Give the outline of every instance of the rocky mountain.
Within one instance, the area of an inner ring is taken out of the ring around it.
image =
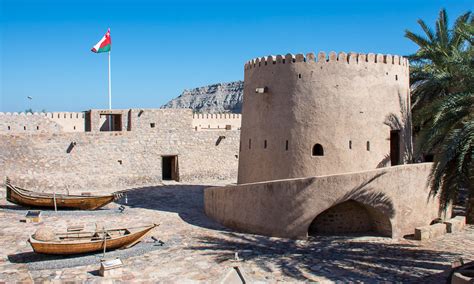
[[[219,83],[197,88],[184,90],[180,96],[170,101],[160,108],[192,108],[195,112],[218,113],[224,113],[228,112],[235,113],[241,113],[244,82],[242,81],[234,81],[236,82],[224,83]]]

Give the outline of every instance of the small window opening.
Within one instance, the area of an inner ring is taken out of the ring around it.
[[[76,130],[76,126],[73,126],[73,129]]]
[[[283,64],[285,64],[285,58],[283,58],[282,61]]]
[[[349,144],[349,149],[352,149],[352,141],[350,139]]]
[[[155,123],[150,123],[150,127],[153,128],[155,128]]]
[[[24,126],[24,130],[26,130],[26,126]]]
[[[290,141],[286,140],[285,150],[288,151],[289,147],[289,142]]]
[[[122,160],[118,160],[118,162],[121,166],[122,164]]]
[[[11,130],[11,128],[12,127],[8,126],[8,130]]]
[[[398,78],[398,75],[395,75],[395,79],[397,82]]]
[[[251,139],[249,139],[249,149],[251,149]]]
[[[301,79],[302,77],[302,75],[300,74],[298,74],[298,78]]]
[[[268,148],[267,147],[267,140],[264,140],[264,149]]]
[[[37,126],[36,129],[39,130],[39,126]]]
[[[315,156],[324,156],[324,152],[323,148],[321,144],[315,144],[312,149],[312,155]]]
[[[370,143],[371,142],[367,141],[366,146],[367,151],[370,151]]]

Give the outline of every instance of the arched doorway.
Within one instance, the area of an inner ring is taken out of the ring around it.
[[[308,229],[308,235],[340,235],[357,233],[370,234],[392,237],[391,223],[388,217],[378,210],[372,207],[353,200],[349,200],[338,204],[324,211],[314,218]]]

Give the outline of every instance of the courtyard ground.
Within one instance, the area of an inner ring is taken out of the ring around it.
[[[307,240],[292,240],[232,232],[206,217],[203,208],[203,185],[172,184],[163,186],[138,188],[127,193],[127,204],[124,199],[109,205],[106,209],[92,212],[76,211],[44,212],[42,223],[20,223],[26,213],[26,209],[7,203],[3,197],[0,203],[0,282],[95,282],[109,281],[114,283],[127,282],[164,282],[168,283],[197,282],[218,282],[234,266],[238,265],[252,281],[273,282],[283,281],[288,282],[310,281],[331,282],[339,281],[368,282],[388,282],[444,283],[452,261],[461,257],[467,260],[474,260],[474,226],[469,226],[462,232],[446,235],[434,240],[423,242],[406,239],[399,240],[370,236],[343,236],[331,237],[325,236],[311,237]],[[105,279],[97,274],[99,256],[58,257],[45,256],[34,254],[26,239],[44,224],[57,230],[65,230],[67,226],[82,224],[91,229],[97,226],[109,228],[141,225],[150,223],[161,223],[144,242],[132,249],[107,253],[106,258],[119,256],[125,264],[121,275]],[[237,262],[231,261],[236,251],[243,261]],[[162,246],[152,242],[152,236],[164,242]],[[122,214],[117,208],[122,204],[126,208]]]

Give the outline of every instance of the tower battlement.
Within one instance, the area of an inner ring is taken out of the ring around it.
[[[244,68],[245,70],[277,64],[290,64],[304,62],[311,64],[311,63],[322,64],[340,63],[353,64],[389,64],[403,66],[408,68],[409,64],[408,59],[397,55],[367,53],[369,54],[351,52],[349,53],[341,52],[337,53],[332,50],[330,53],[320,52],[316,56],[314,53],[300,54],[292,55],[294,54],[278,55],[271,55],[264,57],[260,57],[250,60],[246,63]]]

